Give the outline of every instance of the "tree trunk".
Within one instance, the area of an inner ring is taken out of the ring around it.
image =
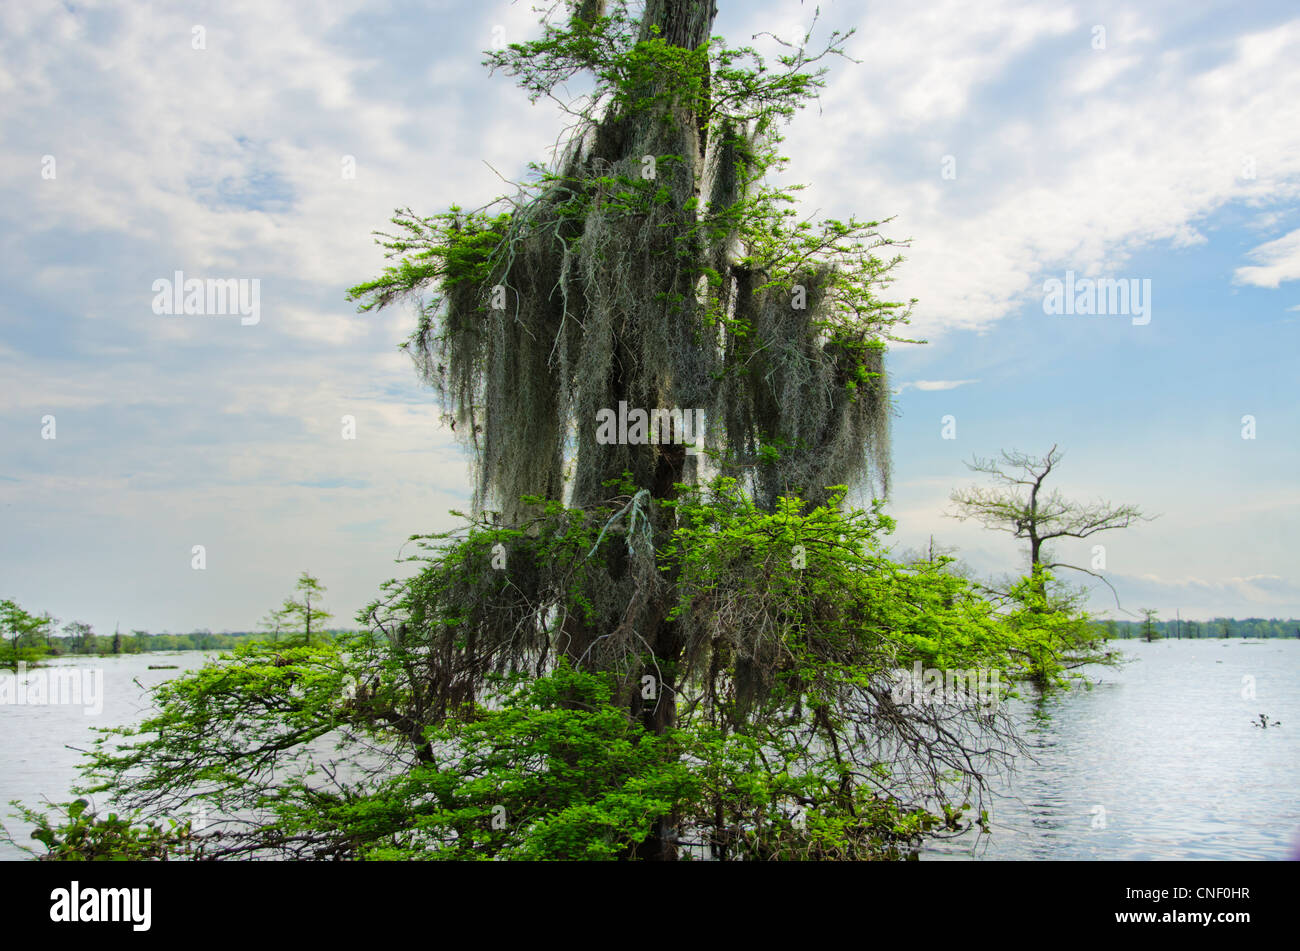
[[[666,586],[647,611],[644,638],[650,648],[651,660],[633,682],[630,709],[648,731],[661,736],[675,725],[677,672],[683,647],[677,623],[666,620],[675,600],[675,578],[666,577]],[[671,45],[695,50],[709,41],[717,10],[713,0],[647,0],[639,35],[643,42],[657,36]],[[649,473],[653,513],[654,503],[673,498],[686,469],[685,445],[644,445],[632,447],[635,472]],[[657,821],[646,840],[633,852],[636,858],[652,860],[676,860],[675,818],[670,816]],[[610,386],[610,407],[624,400],[631,407],[651,408],[664,394],[630,392],[620,366],[630,365],[616,358]],[[687,140],[694,139],[695,183],[697,192],[707,143],[707,129],[701,117],[692,115],[677,120],[690,126],[681,130]],[[642,116],[636,132],[624,139],[623,157],[646,155],[642,139],[651,133],[658,116]],[[655,678],[653,699],[643,698],[639,685],[646,674]],[[658,525],[653,538],[657,551],[667,539],[668,527]],[[695,214],[684,207],[673,207],[671,213],[684,219]],[[578,643],[590,642],[591,632],[583,631]],[[612,465],[608,477],[621,475],[621,468]],[[664,293],[682,289],[665,287]]]

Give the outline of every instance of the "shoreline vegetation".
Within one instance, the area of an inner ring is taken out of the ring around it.
[[[207,629],[183,634],[136,632],[122,637],[119,645],[113,635],[95,636],[95,641],[89,644],[70,637],[52,637],[49,643],[30,644],[24,641],[15,647],[11,634],[4,632],[4,643],[0,647],[0,669],[13,669],[20,660],[30,667],[40,661],[66,657],[109,657],[182,651],[223,652],[256,643],[291,645],[294,635],[285,633],[278,636],[259,631],[212,632]],[[318,633],[324,640],[333,640],[358,633],[353,629],[331,628]]]
[[[97,635],[87,624],[85,635],[51,635],[47,642],[33,642],[32,636],[20,636],[15,644],[14,634],[7,625],[0,628],[0,668],[13,669],[20,660],[30,667],[41,660],[77,656],[106,657],[180,651],[219,652],[257,643],[290,646],[303,636],[301,632],[233,631],[214,632],[206,628],[184,633],[153,633],[143,630],[133,630],[127,635]],[[1215,617],[1207,619],[1186,619],[1154,621],[1152,639],[1243,639],[1260,640],[1300,638],[1300,618],[1235,618]],[[1104,640],[1148,639],[1143,621],[1102,619],[1090,621],[1091,630]],[[349,628],[326,628],[317,634],[327,642],[358,635],[359,631]]]
[[[59,620],[47,611],[38,616],[27,611],[11,599],[0,600],[0,668],[16,669],[18,662],[30,664],[49,657],[70,656],[113,656],[183,650],[226,651],[263,642],[288,648],[298,644],[311,645],[313,635],[332,642],[359,635],[359,631],[348,628],[327,628],[322,625],[333,616],[319,607],[326,590],[319,580],[304,571],[298,579],[294,594],[260,621],[260,630],[215,633],[205,628],[185,634],[153,633],[136,628],[127,635],[122,634],[119,627],[112,636],[97,635],[89,623],[73,620],[62,626],[63,635],[55,634]]]

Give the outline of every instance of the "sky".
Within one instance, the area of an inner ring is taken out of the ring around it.
[[[470,465],[399,345],[414,325],[410,307],[358,315],[344,293],[385,264],[372,236],[399,207],[425,214],[488,203],[550,153],[566,123],[555,103],[537,103],[480,64],[487,47],[536,35],[536,18],[527,2],[50,2],[0,4],[0,596],[99,630],[248,630],[288,595],[302,570],[320,577],[337,624],[348,627],[386,579],[409,573],[410,536],[450,528],[469,500]],[[1144,607],[1183,617],[1300,617],[1297,355],[1300,338],[1300,9],[1291,3],[822,2],[813,40],[856,27],[818,102],[790,122],[784,144],[808,214],[889,220],[884,234],[907,243],[893,294],[918,299],[909,331],[926,345],[892,345],[886,362],[896,394],[891,505],[898,551],[935,543],[986,576],[1023,571],[1026,555],[1014,539],[952,518],[951,490],[982,483],[965,463],[1006,450],[1066,454],[1051,482],[1070,498],[1133,503],[1156,519],[1056,550],[1086,567],[1104,543],[1107,581],[1090,596],[1094,611],[1128,619]],[[257,311],[223,316],[161,314],[159,284],[180,272],[187,278],[258,281]],[[739,45],[808,29],[813,4],[720,0],[715,32]],[[1048,313],[1051,281],[1135,281],[1142,307],[1119,314]]]

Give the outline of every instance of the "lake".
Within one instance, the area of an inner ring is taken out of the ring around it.
[[[1124,859],[1255,860],[1288,858],[1296,847],[1300,824],[1300,640],[1111,641],[1133,662],[1120,669],[1092,669],[1096,686],[1063,694],[1047,704],[1052,718],[1027,734],[1036,762],[1021,762],[1015,776],[996,784],[990,811],[992,835],[967,835],[926,848],[922,859]],[[1262,712],[1281,726],[1265,728],[1251,725]],[[1025,723],[1033,723],[1023,705],[1017,712]],[[1242,696],[1251,682],[1255,699]]]
[[[968,834],[928,846],[922,860],[1173,859],[1259,860],[1287,858],[1296,847],[1300,816],[1300,640],[1204,640],[1113,642],[1131,662],[1122,668],[1093,670],[1096,686],[1058,695],[1046,705],[1051,718],[1036,722],[1027,703],[1011,710],[1024,725],[1033,758],[1022,758],[1014,775],[996,781],[989,806],[992,835]],[[201,665],[210,653],[177,652],[102,658],[60,658],[49,665],[102,679],[102,712],[86,715],[87,703],[38,706],[0,704],[0,801],[7,827],[24,843],[31,829],[8,818],[8,801],[19,799],[30,805],[68,799],[80,758],[77,749],[89,747],[93,728],[137,721],[147,708],[146,690],[181,671],[147,669],[150,664],[177,664],[182,671]],[[12,846],[0,842],[0,860],[25,857]],[[1262,712],[1279,726],[1252,726]]]
[[[77,750],[89,748],[95,727],[112,727],[141,721],[149,708],[147,690],[186,670],[195,668],[219,654],[199,651],[178,651],[104,657],[62,657],[43,662],[42,670],[76,671],[82,693],[77,704],[65,703],[40,706],[0,703],[0,820],[16,841],[43,848],[28,838],[32,827],[11,818],[10,800],[20,800],[29,807],[40,807],[46,800],[57,802],[73,799],[69,789],[77,780],[81,757]],[[21,859],[27,857],[7,842],[0,841],[0,859]],[[100,700],[103,711],[87,713],[88,700]],[[178,670],[148,670],[149,665],[176,665]]]

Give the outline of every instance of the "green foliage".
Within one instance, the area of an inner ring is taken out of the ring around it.
[[[898,801],[850,781],[852,772],[826,762],[820,768],[806,769],[795,746],[776,747],[753,736],[702,725],[689,731],[688,754],[700,783],[697,799],[683,807],[684,826],[698,832],[698,846],[707,846],[711,857],[723,860],[829,860],[898,859],[911,857],[918,845],[945,821],[923,809],[905,807]],[[956,810],[949,825],[956,827],[962,814]]]
[[[1069,686],[1070,681],[1084,679],[1081,668],[1097,664],[1114,664],[1117,658],[1116,652],[1106,649],[1104,641],[1093,628],[1088,615],[1079,607],[1083,593],[1067,594],[1053,584],[1055,580],[1051,572],[1040,570],[1016,581],[1005,595],[990,593],[1004,604],[1004,622],[1015,639],[1015,653],[1020,662],[1019,677],[1043,691]]]
[[[11,599],[0,600],[0,665],[15,668],[18,662],[29,662],[37,660],[48,652],[48,641],[57,619],[51,617],[47,614],[38,616],[29,613]],[[9,650],[5,649],[3,643],[6,636],[10,639]]]
[[[157,822],[141,822],[134,817],[120,816],[112,812],[103,818],[91,811],[87,799],[79,799],[61,805],[57,824],[52,824],[50,817],[14,803],[23,819],[36,825],[30,836],[45,846],[46,852],[38,855],[29,847],[17,846],[42,861],[165,861],[172,859],[199,857],[199,851],[191,836],[191,823],[169,820],[166,827]]]
[[[381,308],[420,288],[436,283],[449,291],[464,285],[478,286],[486,282],[491,273],[493,256],[506,234],[510,221],[509,213],[489,216],[479,212],[466,213],[456,205],[447,212],[427,217],[416,216],[410,209],[399,210],[390,221],[401,230],[398,235],[376,233],[389,259],[396,258],[398,263],[387,268],[380,277],[357,285],[349,290],[349,300],[364,300],[361,311]]]
[[[342,722],[352,668],[339,643],[289,647],[261,644],[242,646],[216,662],[162,683],[154,693],[155,712],[135,726],[102,729],[85,767],[86,781],[79,792],[127,796],[127,808],[138,808],[155,814],[177,812],[182,804],[205,797],[218,809],[257,809],[265,790],[262,782],[270,771],[281,768],[288,776],[296,766],[309,762],[309,744],[332,731]]]
[[[54,634],[59,621],[47,612],[40,615],[30,614],[13,600],[0,600],[0,666],[13,667],[18,660],[30,663],[46,656],[116,654],[184,650],[226,650],[261,639],[265,635],[254,632],[214,632],[201,630],[183,634],[153,634],[143,630],[132,630],[129,636],[116,633],[112,638],[98,637],[88,623],[76,621],[66,623],[63,635]],[[303,622],[302,605],[287,606],[270,614],[276,633],[294,621]],[[352,632],[336,629],[321,629],[319,624],[330,617],[328,613],[311,608],[312,631],[315,635],[328,638],[344,636]],[[324,590],[315,579],[309,579],[317,585],[310,593],[310,598],[318,598]]]
[[[894,526],[878,501],[868,511],[844,509],[842,486],[826,505],[807,509],[799,499],[783,499],[769,512],[741,493],[735,480],[720,479],[704,492],[688,492],[670,507],[676,510],[678,527],[662,555],[678,572],[679,601],[674,614],[741,668],[734,680],[739,699],[779,684],[778,702],[793,703],[796,692],[806,702],[825,706],[855,687],[865,687],[896,668],[909,668],[915,661],[941,669],[976,668],[998,671],[1010,681],[1022,675],[1027,625],[1013,628],[973,584],[944,570],[948,560],[907,565],[893,562],[883,550],[882,539]]]
[[[613,687],[610,676],[577,672],[562,664],[551,676],[513,684],[498,709],[479,708],[471,715],[430,730],[426,736],[437,759],[385,784],[371,796],[346,798],[330,809],[303,811],[301,821],[319,829],[346,826],[363,815],[372,838],[358,848],[359,856],[375,859],[611,859],[628,855],[655,822],[693,795],[694,779],[676,754],[674,736],[652,736],[621,707],[610,703]]]
[[[301,632],[303,643],[311,645],[313,627],[319,632],[320,626],[333,615],[317,607],[326,590],[319,580],[304,571],[296,584],[297,597],[287,598],[278,612],[273,612],[272,617],[275,621]]]
[[[591,73],[595,80],[588,112],[660,112],[679,104],[731,122],[789,118],[824,87],[825,68],[808,69],[828,54],[841,55],[840,46],[850,35],[832,34],[822,53],[811,55],[801,46],[776,59],[781,69],[775,69],[752,47],[728,48],[721,37],[713,37],[696,49],[686,48],[667,42],[657,24],[644,23],[633,14],[627,0],[614,0],[605,15],[585,22],[575,17],[563,26],[544,19],[541,37],[490,53],[485,64],[514,78],[535,103],[580,73]]]
[[[578,672],[563,664],[544,678],[498,681],[499,703],[478,707],[425,732],[432,759],[368,785],[326,787],[299,777],[260,787],[256,800],[265,810],[254,835],[195,834],[187,825],[133,824],[114,815],[99,821],[74,804],[63,826],[23,809],[52,860],[273,854],[291,843],[311,843],[298,857],[386,860],[435,859],[604,860],[633,857],[655,821],[678,823],[688,854],[729,859],[902,858],[936,828],[956,827],[960,811],[934,816],[849,784],[843,768],[801,771],[799,750],[696,722],[662,735],[649,733],[612,699],[616,688],[610,675]],[[218,684],[226,711],[243,696],[274,694],[266,669],[250,680],[249,665],[227,663],[184,676],[161,700],[165,715],[144,726],[170,736],[129,758],[133,768],[152,767],[183,749],[208,767],[195,773],[173,769],[165,781],[195,788],[202,772],[225,787],[204,797],[230,806],[252,806],[253,798],[236,795],[270,761],[236,763],[232,751],[184,729],[182,708],[193,722]],[[131,781],[119,773],[117,791],[163,790],[164,783]],[[301,671],[307,658],[299,656],[292,669]]]
[[[890,560],[881,541],[893,525],[877,504],[868,512],[843,508],[841,489],[817,508],[791,498],[766,511],[725,478],[647,507],[641,496],[616,495],[609,504],[586,511],[532,497],[533,520],[507,529],[488,516],[457,533],[417,538],[424,567],[362,612],[373,633],[312,645],[254,644],[158,687],[155,713],[137,726],[104,731],[88,762],[86,787],[144,815],[176,814],[185,803],[206,802],[214,813],[244,817],[239,827],[217,826],[201,835],[207,857],[392,858],[625,858],[638,856],[653,828],[665,829],[684,854],[732,859],[906,857],[926,837],[960,828],[967,794],[950,790],[979,780],[977,763],[1016,747],[998,712],[972,702],[921,708],[891,696],[894,672],[919,660],[927,667],[997,669],[1009,682],[1031,670],[1054,628],[1030,606],[1000,611],[941,561],[906,565]],[[616,585],[609,565],[644,557],[652,573],[676,579],[669,622],[682,637],[681,659],[670,668],[648,654],[634,631],[606,630],[576,668],[553,646],[564,641],[566,612],[597,619],[611,602],[636,607],[643,578]],[[645,719],[659,702],[674,704],[676,715],[666,728],[650,730]],[[647,553],[640,524],[668,527],[667,544]],[[646,672],[660,698],[644,699]],[[367,758],[378,749],[392,751],[379,765]]]

